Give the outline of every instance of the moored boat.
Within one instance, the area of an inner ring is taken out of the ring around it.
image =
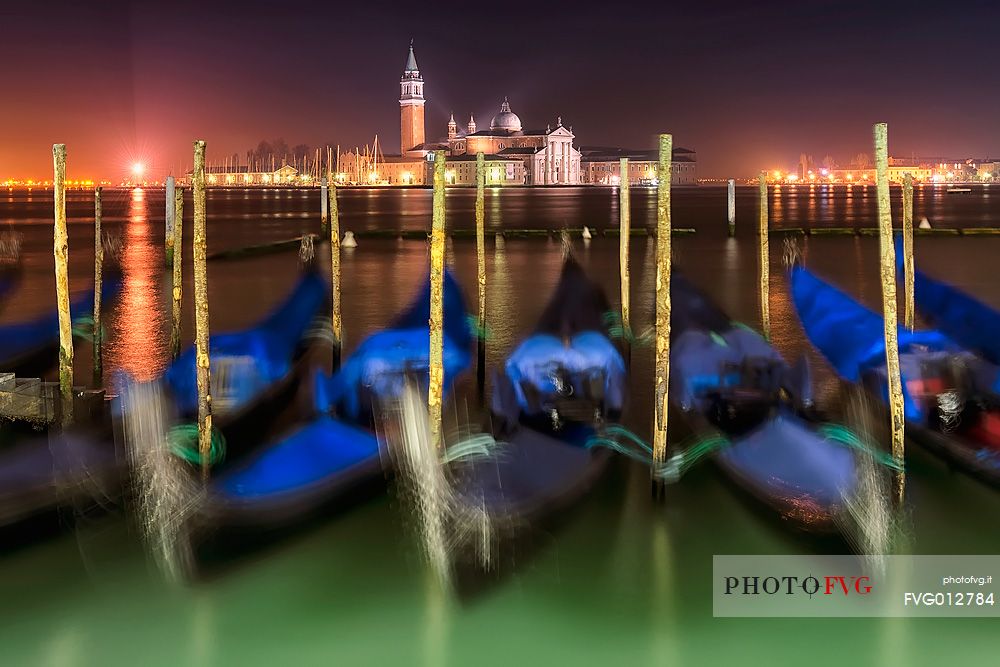
[[[907,435],[948,462],[993,485],[1000,484],[1000,410],[996,389],[1000,368],[964,349],[939,330],[912,331],[898,327],[899,357]],[[791,269],[791,285],[793,300],[807,336],[846,381],[859,384],[883,406],[888,405],[883,318],[800,266]]]
[[[914,299],[916,307],[924,319],[959,345],[993,363],[1000,365],[1000,312],[959,289],[931,277],[919,270],[914,271]],[[897,251],[897,255],[901,263],[902,253]]]
[[[703,456],[710,454],[720,469],[736,484],[794,526],[812,533],[837,531],[839,516],[855,493],[858,481],[855,456],[843,435],[847,430],[825,422],[814,406],[808,368],[804,361],[793,367],[759,333],[732,319],[677,271],[671,277],[671,402],[678,421],[686,427],[688,443],[676,454],[674,474],[679,474]],[[683,442],[678,431],[672,431],[672,442]]]
[[[323,307],[329,300],[329,282],[311,265],[306,267],[286,299],[252,327],[240,331],[212,334],[209,341],[213,407],[213,414],[235,420],[242,413],[246,412],[268,392],[274,392],[293,380],[296,357],[307,348],[307,336],[317,319],[325,313]],[[189,418],[197,413],[198,403],[195,362],[196,351],[193,345],[183,351],[164,372],[163,380],[176,409],[182,418]]]
[[[182,545],[189,575],[197,572],[220,556],[226,558],[250,543],[263,542],[334,510],[347,506],[383,487],[390,465],[381,455],[379,441],[373,428],[373,414],[381,402],[393,399],[395,389],[402,386],[402,375],[415,374],[426,382],[429,347],[426,321],[429,308],[429,289],[423,289],[410,308],[387,328],[367,338],[332,377],[317,377],[313,416],[274,436],[260,434],[256,441],[232,443],[234,424],[221,426],[216,459],[203,494],[184,516]],[[457,282],[448,274],[445,281],[446,357],[452,359],[448,382],[467,368],[472,357],[463,296]],[[175,451],[192,464],[183,474],[182,488],[197,476],[198,454],[190,445]],[[150,481],[150,472],[142,473],[151,452],[133,452],[133,465],[140,477]],[[236,460],[223,459],[222,444],[229,450],[235,445],[239,454]],[[151,498],[164,490],[146,486]],[[240,437],[249,438],[249,432],[242,428]]]
[[[0,372],[11,372],[24,377],[43,377],[56,366],[58,361],[59,331],[58,311],[54,308],[42,315],[29,320],[0,326]],[[111,308],[121,292],[123,284],[120,272],[112,271],[103,279],[101,294],[102,306]],[[70,302],[70,314],[74,323],[83,318],[90,318],[93,312],[94,296],[92,290],[77,296]]]
[[[612,342],[604,318],[610,307],[601,288],[588,278],[580,265],[571,257],[566,260],[557,286],[532,335],[523,340],[505,361],[502,370],[493,374],[492,426],[497,445],[489,454],[454,461],[448,465],[453,487],[456,517],[478,515],[490,525],[490,539],[501,551],[516,543],[522,529],[553,520],[584,497],[607,466],[609,450],[589,447],[592,437],[620,418],[626,398],[626,369],[623,357]],[[474,539],[456,551],[461,569],[490,569],[497,562],[483,551],[481,542]]]

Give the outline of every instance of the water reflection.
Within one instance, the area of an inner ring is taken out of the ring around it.
[[[216,636],[218,631],[217,627],[214,595],[209,592],[201,591],[195,593],[192,600],[193,608],[191,616],[190,644],[191,654],[188,664],[197,667],[210,667],[218,663],[217,651],[215,650]]]
[[[142,188],[132,189],[128,204],[127,221],[122,235],[121,266],[124,281],[123,290],[111,322],[112,337],[108,352],[109,367],[122,369],[141,380],[152,379],[164,369],[168,360],[162,283],[164,274],[160,235],[153,232],[145,204],[145,193]]]
[[[424,663],[430,667],[439,667],[448,663],[447,652],[449,641],[449,606],[450,602],[449,593],[443,589],[439,579],[431,567],[427,567],[424,574],[425,584],[425,615],[423,624],[424,632]]]

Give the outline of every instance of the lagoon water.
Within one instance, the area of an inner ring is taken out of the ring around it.
[[[792,533],[725,483],[710,464],[695,469],[670,488],[662,504],[651,501],[647,470],[619,461],[566,526],[543,536],[546,546],[512,576],[469,601],[442,596],[419,556],[411,518],[393,493],[335,516],[309,531],[242,559],[211,580],[187,586],[166,585],[146,558],[134,528],[118,515],[88,521],[52,539],[14,548],[0,546],[0,631],[5,665],[414,664],[801,664],[805,654],[811,664],[926,665],[954,658],[995,662],[997,624],[994,620],[713,619],[711,603],[712,554],[823,553],[826,547]],[[602,230],[618,226],[617,196],[606,188],[500,189],[487,192],[488,365],[498,364],[538,317],[559,274],[560,237],[512,238],[497,249],[492,232],[529,228]],[[121,239],[125,292],[107,324],[106,365],[142,378],[155,376],[167,363],[169,275],[163,268],[163,189],[107,189],[104,230]],[[737,238],[727,239],[725,187],[675,189],[672,224],[697,231],[674,239],[676,267],[709,292],[736,319],[757,325],[756,187],[737,189]],[[908,445],[908,551],[927,554],[1000,554],[1000,495]],[[427,243],[391,238],[363,238],[342,258],[344,327],[347,352],[407,303],[427,272]],[[209,252],[319,232],[319,190],[210,190],[208,202]],[[0,232],[20,232],[26,272],[21,286],[0,311],[0,325],[43,311],[53,305],[51,191],[0,190]],[[218,331],[241,328],[265,314],[296,280],[296,252],[209,264],[211,326]],[[796,186],[771,191],[770,211],[774,227],[870,227],[876,225],[874,187]],[[1000,307],[1000,237],[918,237],[916,265]],[[880,308],[877,237],[799,237],[807,265],[875,308]],[[430,190],[345,189],[340,194],[341,226],[345,231],[430,229]],[[787,358],[809,357],[823,405],[837,413],[839,389],[832,372],[804,339],[788,296],[781,261],[781,237],[771,236],[771,337]],[[1000,227],[1000,186],[975,186],[970,194],[948,194],[942,186],[916,189],[915,212],[937,227]],[[72,191],[69,199],[71,282],[74,290],[88,289],[92,273],[92,194]],[[639,330],[652,323],[655,240],[637,235],[632,241],[632,320]],[[644,437],[650,436],[652,353],[647,347],[633,350],[628,426]],[[618,239],[597,234],[588,245],[574,237],[574,252],[617,303]],[[475,243],[461,236],[449,242],[449,262],[474,300]],[[448,227],[472,228],[474,192],[459,188],[448,193]],[[655,191],[632,189],[633,228],[655,224]],[[192,335],[190,245],[185,245],[185,341]],[[78,379],[90,378],[89,347],[79,347]],[[899,221],[899,190],[893,189],[894,219]],[[185,223],[190,231],[190,196]]]

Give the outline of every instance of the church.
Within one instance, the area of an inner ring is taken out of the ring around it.
[[[618,155],[604,155],[610,150],[621,152],[625,149],[586,150],[574,145],[576,138],[571,127],[564,126],[561,116],[544,128],[526,129],[505,96],[487,129],[480,129],[472,115],[461,130],[452,113],[447,124],[445,140],[435,142],[425,139],[424,80],[418,66],[411,41],[400,82],[400,154],[379,156],[373,161],[351,153],[338,155],[338,179],[343,182],[397,185],[429,185],[432,181],[434,151],[443,150],[447,156],[446,179],[450,185],[474,185],[476,153],[484,153],[486,163],[486,182],[488,186],[610,184],[618,178],[609,174],[617,167]],[[679,169],[677,163],[673,165],[675,183],[680,171],[684,171],[681,182],[694,181],[694,152],[675,149],[675,158],[688,163]],[[647,179],[656,165],[642,163],[641,172]],[[641,176],[637,173],[629,176],[641,184]]]
[[[512,111],[509,101],[505,97],[487,129],[478,129],[474,118],[470,117],[468,124],[460,131],[452,115],[448,123],[446,141],[432,142],[426,140],[424,116],[424,84],[411,43],[400,81],[400,155],[382,157],[377,169],[380,182],[395,185],[423,185],[431,183],[433,154],[437,150],[444,150],[447,156],[446,178],[450,184],[471,185],[475,183],[475,155],[481,151],[485,155],[487,185],[573,185],[581,183],[581,152],[573,145],[575,137],[571,129],[562,124],[561,118],[543,129],[524,129],[518,115]],[[342,155],[341,163],[349,168],[354,161],[354,155]],[[346,174],[347,180],[358,182],[361,175]]]
[[[480,151],[492,159],[522,160],[526,185],[575,185],[581,183],[580,174],[581,152],[572,145],[575,137],[571,129],[563,126],[561,118],[557,119],[556,127],[549,126],[542,130],[525,130],[505,97],[497,114],[492,118],[489,129],[477,130],[475,119],[471,116],[465,132],[459,131],[453,115],[449,120],[447,137],[448,151],[450,156],[474,155]]]

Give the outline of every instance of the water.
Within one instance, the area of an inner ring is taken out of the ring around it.
[[[0,553],[0,634],[8,664],[83,665],[142,664],[529,664],[801,663],[805,654],[813,664],[938,664],[947,658],[993,658],[995,625],[987,620],[743,620],[711,618],[711,556],[715,554],[824,552],[824,546],[794,535],[723,482],[710,465],[696,469],[670,489],[663,505],[650,501],[647,470],[622,462],[613,469],[565,528],[544,537],[547,546],[513,576],[480,597],[461,603],[441,596],[420,556],[413,521],[396,496],[385,496],[332,518],[320,527],[242,560],[209,582],[186,587],[166,586],[143,555],[134,530],[118,517],[96,520],[51,540]],[[123,238],[124,295],[108,322],[107,367],[150,378],[167,362],[169,276],[163,268],[163,190],[106,190],[104,229]],[[674,226],[696,228],[695,235],[674,237],[677,266],[708,291],[735,318],[757,324],[756,188],[737,189],[737,239],[726,239],[725,188],[675,189]],[[917,553],[998,553],[996,521],[1000,508],[997,493],[946,468],[911,444],[908,478],[910,549]],[[344,326],[348,351],[408,302],[427,271],[427,244],[420,240],[364,239],[342,257]],[[498,364],[534,323],[559,275],[560,243],[554,239],[509,239],[502,251],[488,244],[489,364]],[[209,193],[209,252],[318,231],[319,190],[222,190]],[[489,229],[615,227],[619,213],[612,190],[591,188],[488,191],[486,207]],[[293,285],[297,264],[294,252],[209,265],[212,330],[237,329],[256,320]],[[0,233],[14,229],[24,235],[25,282],[0,314],[2,324],[53,306],[51,192],[0,191]],[[799,186],[771,193],[772,224],[779,227],[875,225],[875,190]],[[1000,237],[935,237],[916,240],[917,265],[1000,306],[993,262],[1000,256]],[[812,237],[802,242],[808,266],[879,308],[877,238]],[[429,229],[430,191],[359,189],[340,192],[343,230]],[[771,312],[774,342],[787,357],[809,356],[823,403],[837,411],[837,384],[829,368],[804,340],[787,295],[777,238],[772,238]],[[914,213],[938,226],[1000,226],[1000,190],[983,185],[967,195],[947,195],[941,187],[917,188]],[[91,194],[73,192],[69,198],[71,283],[86,290],[92,276]],[[639,330],[652,322],[654,240],[632,238],[632,320]],[[650,434],[652,357],[650,349],[635,349],[628,422],[641,436]],[[573,240],[581,262],[617,301],[617,238],[597,236],[589,245]],[[449,262],[468,289],[475,285],[475,242],[460,237],[449,244]],[[473,191],[457,189],[448,195],[449,227],[472,227]],[[633,227],[652,227],[655,216],[655,193],[633,189]],[[193,333],[190,245],[185,246],[185,342]],[[89,378],[90,349],[78,347],[78,380]]]

